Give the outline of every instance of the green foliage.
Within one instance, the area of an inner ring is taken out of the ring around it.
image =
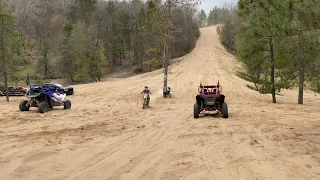
[[[292,86],[291,80],[284,75],[288,74],[285,70],[285,68],[289,62],[283,58],[288,56],[287,51],[280,50],[282,47],[283,38],[290,29],[289,22],[289,18],[285,17],[283,11],[286,10],[286,2],[278,0],[272,1],[259,1],[250,2],[246,0],[240,0],[238,4],[238,14],[242,22],[238,27],[238,31],[236,37],[236,49],[237,55],[246,67],[248,76],[249,76],[253,79],[254,83],[260,83],[259,93],[273,93],[273,102],[276,103],[275,95],[275,91],[279,92],[283,88],[288,88]],[[264,79],[260,78],[264,75]]]
[[[303,90],[305,85],[305,81],[309,81],[312,88],[320,90],[319,81],[319,69],[318,62],[320,49],[319,32],[320,24],[318,20],[320,16],[320,3],[312,0],[301,1],[297,0],[272,0],[256,1],[240,0],[238,3],[238,14],[241,18],[241,23],[238,29],[236,40],[237,55],[246,67],[248,76],[256,77],[257,83],[261,84],[259,91],[262,93],[268,93],[273,89],[277,90],[279,93],[281,89],[287,89],[295,86],[299,86],[299,103],[303,104]],[[276,70],[274,74],[270,73],[272,69]]]
[[[147,13],[146,12],[146,17],[143,22],[139,28],[139,33],[140,37],[143,37],[150,40],[149,42],[145,42],[148,46],[150,48],[146,48],[144,53],[147,57],[147,61],[142,64],[149,65],[150,69],[152,68],[150,67],[158,67],[162,64],[164,51],[164,47],[165,43],[173,40],[173,36],[169,34],[169,33],[168,29],[172,29],[173,25],[170,21],[168,22],[164,13],[161,9],[157,7],[155,3],[151,0],[148,4]]]
[[[210,10],[208,17],[208,23],[209,27],[211,25],[215,25],[221,23],[221,13],[222,9],[221,9],[216,6],[215,5],[214,9]]]
[[[151,68],[155,68],[161,66],[161,62],[157,59],[155,58],[150,59],[152,60],[148,60],[144,62],[144,64],[149,66]]]
[[[76,61],[75,47],[73,43],[71,41],[71,36],[74,29],[74,25],[70,22],[72,21],[65,21],[63,25],[62,32],[63,35],[61,40],[59,49],[61,53],[61,58],[59,61],[59,67],[63,73],[69,76],[72,82],[75,81],[74,76],[75,73],[77,69],[77,67],[75,63]]]
[[[201,10],[199,14],[198,13],[199,26],[201,27],[205,26],[207,20],[207,16],[204,10]]]
[[[23,69],[23,67],[16,65],[22,63],[23,46],[24,42],[23,38],[22,38],[20,33],[16,30],[14,30],[13,33],[13,42],[11,45],[11,49],[12,51],[10,55],[8,56],[11,60],[7,62],[8,68],[9,66],[8,73],[8,78],[9,82],[16,82],[23,78],[24,78],[24,74],[21,73]]]
[[[247,30],[242,32],[238,34],[235,41],[236,41],[236,50],[238,58],[245,66],[246,68],[246,74],[249,79],[253,82],[255,83],[259,83],[264,68],[267,67],[267,56],[264,52],[268,49],[265,47],[266,43],[263,39],[255,39],[254,37],[254,33],[248,28]]]
[[[86,29],[84,24],[80,23],[79,22],[76,26],[77,32],[73,33],[71,37],[71,40],[72,44],[75,44],[75,52],[76,62],[75,64],[77,68],[77,70],[75,73],[74,78],[76,82],[89,82],[93,80],[96,81],[100,78],[102,73],[100,67],[101,59],[100,55],[99,50],[95,48],[92,44],[93,44],[92,39],[88,33],[87,29]]]
[[[315,61],[311,64],[311,68],[312,67],[307,75],[307,79],[309,82],[309,83],[311,90],[316,91],[314,92],[320,93],[320,57],[317,57]]]
[[[44,78],[48,78],[49,76],[50,64],[49,49],[48,45],[49,46],[47,41],[49,40],[44,40],[43,44],[42,42],[41,45],[41,55],[38,61],[38,72],[44,76]]]
[[[193,32],[194,30],[193,35],[197,38],[199,38],[201,34],[200,29],[197,27],[193,26]]]
[[[74,27],[71,21],[67,20],[66,20],[63,25],[62,34],[63,32],[64,37],[68,38],[69,37],[70,37],[72,32],[74,29]]]
[[[97,0],[75,0],[73,4],[70,9],[69,16],[68,18],[70,18],[74,20],[74,21],[78,20],[83,21],[83,20],[87,23],[88,23],[90,19],[89,18],[91,14],[95,9],[95,5],[97,2]]]
[[[144,64],[149,66],[151,68],[159,68],[157,67],[161,66],[161,59],[163,52],[163,48],[161,47],[151,47],[146,50],[146,53],[149,60],[145,61]]]
[[[237,71],[235,74],[240,78],[250,82],[253,82],[252,78],[250,76],[249,77],[247,73],[243,72]]]
[[[109,1],[107,7],[106,6],[107,16],[108,14],[107,20],[109,25],[106,29],[107,34],[106,37],[106,41],[104,42],[105,50],[108,57],[109,65],[110,69],[113,70],[115,66],[121,64],[120,62],[117,62],[117,60],[120,60],[124,55],[127,50],[125,45],[123,44],[125,35],[127,29],[125,22],[127,20],[125,16],[122,16],[123,20],[122,18],[120,22],[120,18],[116,16],[117,9],[113,1]]]
[[[108,3],[107,8],[106,6],[106,10],[109,16],[113,16],[116,11],[116,6],[115,8],[114,2],[109,0]]]
[[[60,50],[63,57],[60,59],[61,67],[68,76],[75,82],[82,82],[99,81],[103,74],[101,69],[102,65],[102,60],[100,50],[96,48],[93,45],[92,39],[89,34],[84,23],[78,23],[74,25],[71,24],[70,21],[66,21],[63,27],[63,32],[64,36],[61,42]],[[77,31],[73,31],[73,29],[77,29]]]
[[[246,87],[252,90],[256,91],[255,87],[254,87],[251,85],[246,84]]]
[[[0,0],[0,60],[1,66],[0,71],[4,81],[5,88],[7,88],[8,82],[8,80],[16,80],[20,74],[16,73],[17,69],[16,65],[20,62],[19,61],[21,53],[21,40],[18,32],[16,27],[14,23],[14,19],[13,8],[9,6],[7,2],[3,0]],[[6,100],[9,101],[9,97],[7,96]]]
[[[30,2],[26,0],[26,5],[16,4],[15,10],[17,18],[12,15],[11,19],[15,21],[21,33],[19,43],[11,40],[4,44],[20,47],[16,50],[17,56],[11,54],[12,48],[6,54],[14,58],[12,67],[7,69],[9,80],[17,82],[27,75],[33,80],[48,78],[69,78],[74,82],[81,82],[98,81],[106,73],[126,68],[138,68],[142,70],[148,70],[161,67],[164,51],[164,43],[169,42],[168,58],[175,58],[183,55],[192,50],[200,33],[197,21],[196,9],[185,5],[173,7],[171,19],[165,16],[166,6],[158,1],[142,1],[138,0],[128,1],[110,0],[106,1],[88,0],[76,0],[70,1],[56,0],[54,4],[47,0]],[[17,29],[7,27],[11,31]],[[7,26],[0,26],[3,30]],[[10,35],[5,37],[10,40]],[[7,0],[11,3],[16,2]]]
[[[217,32],[219,35],[221,44],[225,47],[227,51],[233,54],[236,54],[235,41],[236,32],[236,28],[238,25],[238,21],[237,11],[235,7],[229,6],[231,7],[225,8],[219,8],[215,7],[212,11],[211,9],[208,19],[208,25],[224,24],[222,25],[218,25],[217,28]]]

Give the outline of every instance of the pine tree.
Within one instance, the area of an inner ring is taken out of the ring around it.
[[[8,2],[5,0],[0,0],[0,51],[1,69],[4,81],[5,90],[6,96],[6,101],[9,101],[8,88],[8,80],[11,74],[12,75],[13,75],[17,72],[13,72],[14,68],[16,65],[17,56],[19,56],[19,48],[20,50],[19,43],[19,34],[15,26],[14,21],[15,16],[14,16],[13,12],[13,8],[9,6]]]
[[[267,93],[271,92],[273,103],[276,103],[276,90],[280,91],[281,88],[288,88],[287,84],[282,81],[277,82],[276,79],[277,74],[276,70],[282,68],[277,64],[281,64],[281,60],[277,58],[277,46],[280,40],[284,37],[286,37],[286,31],[289,25],[289,19],[284,17],[284,12],[286,9],[286,2],[279,0],[251,1],[247,0],[240,0],[238,3],[239,7],[238,11],[239,13],[239,17],[245,22],[241,24],[239,31],[237,51],[239,57],[246,65],[250,75],[254,77],[256,84],[260,77],[260,73],[264,73],[265,77],[262,81],[262,86],[260,89],[260,93]],[[282,73],[278,73],[280,76]]]
[[[208,17],[208,23],[209,27],[211,25],[215,25],[220,23],[221,21],[221,12],[222,10],[216,6],[211,10],[210,11]]]
[[[60,66],[59,66],[62,70],[65,73],[69,76],[72,82],[75,82],[74,75],[77,70],[76,62],[75,61],[76,59],[74,49],[74,45],[71,41],[72,33],[73,35],[74,25],[70,22],[72,21],[65,21],[62,31],[62,38],[60,46],[61,57],[59,63],[60,61]]]
[[[199,25],[200,27],[204,27],[206,25],[207,17],[207,16],[204,10],[201,10],[198,16],[199,21]]]
[[[105,50],[105,54],[107,55],[109,63],[110,67],[109,65],[110,70],[114,70],[115,65],[121,65],[121,59],[125,53],[126,49],[123,43],[124,39],[123,39],[125,31],[125,26],[124,21],[120,21],[118,16],[116,15],[117,9],[114,2],[113,1],[109,1],[107,6],[106,9],[108,17],[107,18],[108,25],[106,31]]]
[[[303,97],[305,82],[309,73],[307,70],[316,62],[319,55],[319,32],[320,24],[319,20],[320,16],[320,4],[318,1],[308,0],[302,1],[294,0],[290,0],[288,4],[287,3],[288,8],[287,15],[291,20],[291,24],[290,39],[294,45],[295,50],[291,52],[298,58],[293,58],[295,64],[297,64],[298,69],[294,68],[298,71],[298,85],[299,89],[298,100],[298,104],[303,104]]]
[[[172,36],[169,35],[167,29],[168,29],[172,27],[172,23],[171,22],[167,22],[166,17],[163,11],[158,7],[156,5],[153,1],[149,1],[147,10],[146,14],[146,18],[144,22],[144,25],[140,27],[140,30],[141,36],[146,38],[148,47],[145,52],[144,52],[147,58],[147,59],[144,63],[144,64],[149,66],[150,70],[154,67],[161,67],[162,62],[165,51],[165,46],[166,42],[172,39]]]
[[[68,16],[69,16],[68,18],[72,19],[74,22],[78,20],[79,20],[86,23],[84,24],[89,24],[91,15],[94,10],[95,10],[95,6],[97,2],[97,0],[75,0],[72,6],[71,7],[70,11]]]
[[[101,69],[102,67],[102,62],[101,54],[99,50],[94,44],[86,26],[84,23],[77,23],[75,26],[76,31],[71,35],[70,43],[74,45],[74,51],[73,56],[75,57],[77,70],[74,74],[74,78],[76,82],[83,82],[100,81],[101,78],[103,74]]]

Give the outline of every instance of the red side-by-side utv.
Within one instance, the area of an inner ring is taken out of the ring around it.
[[[222,88],[220,84],[219,86],[219,81],[217,85],[202,85],[201,83],[198,89],[198,94],[196,97],[196,102],[194,105],[194,118],[199,118],[201,113],[202,114],[214,114],[221,113],[223,118],[228,118],[228,107],[226,103],[225,102],[225,97],[222,93]]]

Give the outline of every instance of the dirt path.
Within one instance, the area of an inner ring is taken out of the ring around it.
[[[60,108],[45,114],[40,114],[35,111],[18,112],[18,104],[21,98],[13,98],[9,106],[0,99],[0,176],[2,180],[16,179],[35,180],[33,179],[72,180],[105,179],[112,180],[121,179],[126,180],[175,179],[215,179],[219,180],[230,179],[244,180],[257,179],[320,179],[320,141],[319,136],[320,128],[319,117],[320,98],[311,92],[306,92],[306,104],[302,106],[297,105],[297,91],[285,91],[282,96],[278,96],[278,104],[270,104],[270,95],[262,95],[248,89],[245,81],[234,75],[237,65],[235,58],[224,50],[218,40],[215,27],[201,28],[202,34],[195,50],[184,58],[184,60],[170,67],[169,84],[172,89],[173,99],[162,99],[162,70],[124,79],[111,79],[107,81],[93,84],[75,86],[76,94],[70,98],[73,103],[72,110],[65,111]],[[229,119],[225,120],[220,117],[207,117],[194,120],[192,114],[198,82],[215,83],[220,80],[229,108]],[[140,90],[147,84],[154,92],[151,98],[151,108],[142,110]]]

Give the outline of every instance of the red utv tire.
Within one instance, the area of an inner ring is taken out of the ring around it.
[[[226,103],[222,103],[222,117],[224,118],[228,118],[228,105]]]
[[[196,104],[195,102],[194,107],[194,118],[199,118],[200,112],[200,108],[197,102]]]

